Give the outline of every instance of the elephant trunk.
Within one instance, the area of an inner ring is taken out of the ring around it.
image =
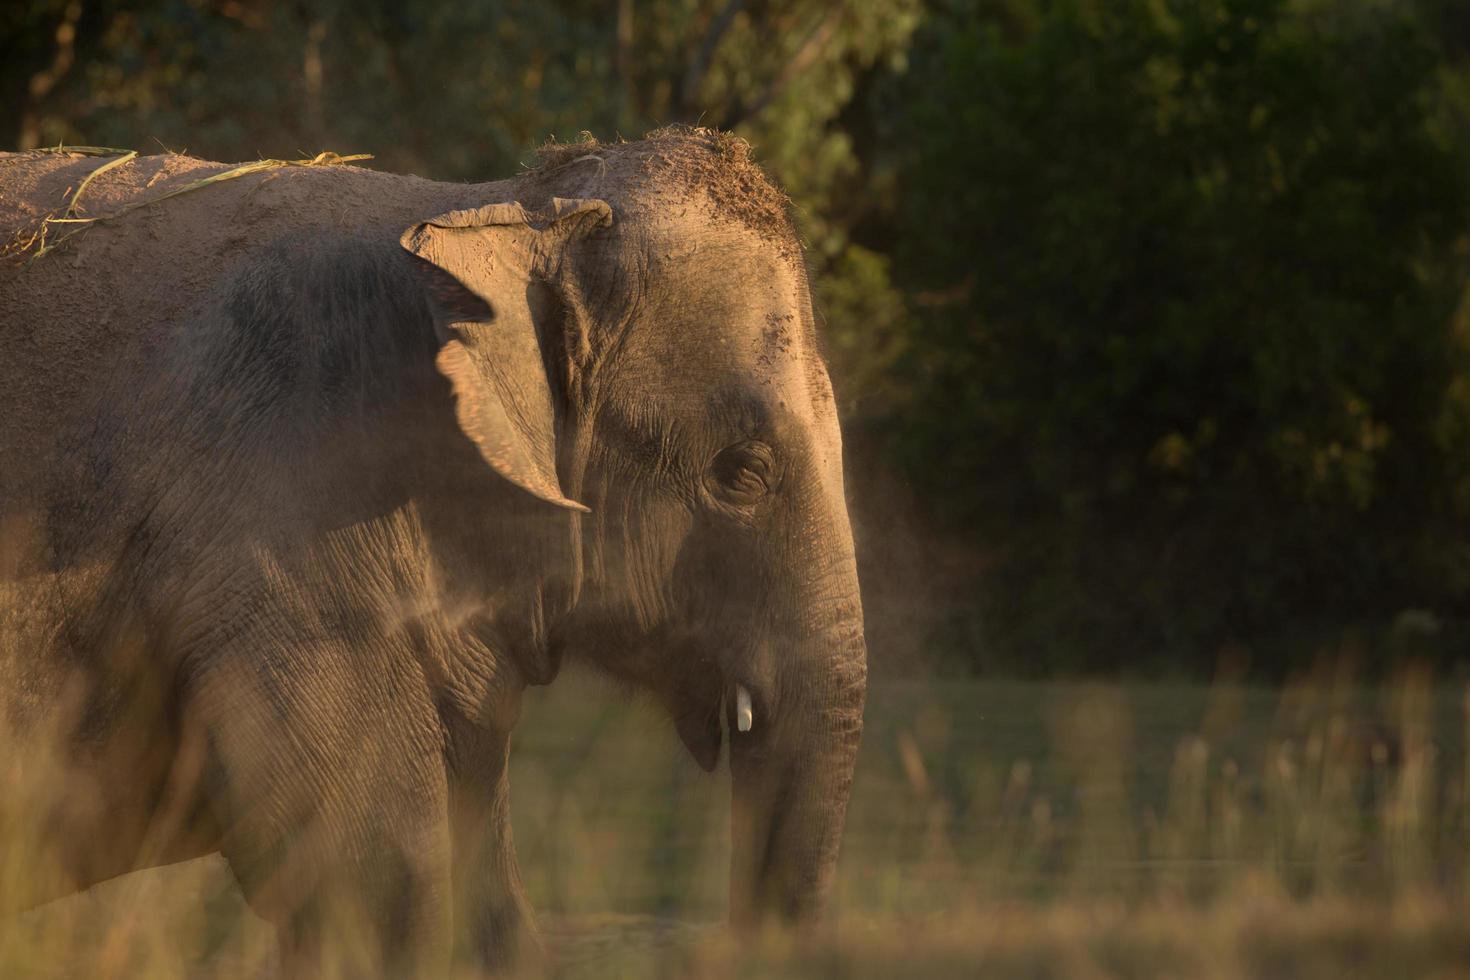
[[[833,609],[829,625],[785,651],[783,676],[767,702],[751,705],[755,723],[742,729],[739,713],[749,698],[748,691],[726,701],[736,707],[731,726],[732,811],[731,920],[738,925],[750,926],[773,920],[792,925],[812,920],[819,911],[833,879],[861,731],[866,688],[866,657],[860,608],[855,600]]]

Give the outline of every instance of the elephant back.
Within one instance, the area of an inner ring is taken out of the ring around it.
[[[314,161],[257,161],[245,164],[218,163],[172,154],[145,157],[52,151],[0,154],[0,379],[0,414],[8,423],[0,432],[0,505],[12,504],[41,485],[56,431],[66,431],[76,419],[98,416],[97,400],[117,378],[140,377],[161,345],[186,341],[191,331],[209,329],[211,316],[240,270],[279,239],[374,237],[393,243],[407,224],[485,198],[485,185],[454,185],[367,170],[323,155]]]

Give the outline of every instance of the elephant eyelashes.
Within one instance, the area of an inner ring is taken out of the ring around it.
[[[768,445],[755,441],[745,441],[729,446],[716,455],[711,465],[709,481],[711,491],[718,499],[735,506],[753,505],[775,489],[778,479],[774,453]]]

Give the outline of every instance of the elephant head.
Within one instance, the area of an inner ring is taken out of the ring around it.
[[[561,602],[537,612],[540,640],[519,660],[530,683],[549,682],[565,656],[583,658],[616,677],[651,691],[670,712],[679,736],[702,768],[713,770],[728,730],[733,787],[732,915],[738,920],[809,918],[819,907],[833,874],[861,729],[866,683],[866,654],[852,537],[845,506],[839,431],[832,388],[818,348],[802,253],[782,196],[748,159],[744,143],[704,131],[685,131],[638,143],[565,151],[516,183],[519,201],[453,212],[409,228],[401,242],[431,276],[447,276],[436,294],[440,370],[453,386],[458,423],[488,464],[569,526],[573,573]]]

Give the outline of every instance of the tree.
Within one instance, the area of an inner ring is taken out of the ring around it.
[[[895,446],[953,522],[992,554],[979,612],[992,654],[1038,666],[1063,660],[1108,667],[1165,658],[1207,668],[1218,644],[1235,637],[1258,641],[1325,624],[1384,621],[1403,608],[1461,609],[1467,593],[1442,573],[1467,543],[1450,492],[1464,466],[1445,436],[1462,361],[1451,338],[1451,309],[1463,279],[1464,198],[1459,161],[1429,123],[1437,55],[1413,14],[1393,5],[1294,6],[1283,0],[1094,3],[1065,0],[1037,5],[1032,20],[980,21],[961,3],[931,24],[916,45],[907,103],[901,278],[922,313],[903,371],[912,394],[892,431]]]

